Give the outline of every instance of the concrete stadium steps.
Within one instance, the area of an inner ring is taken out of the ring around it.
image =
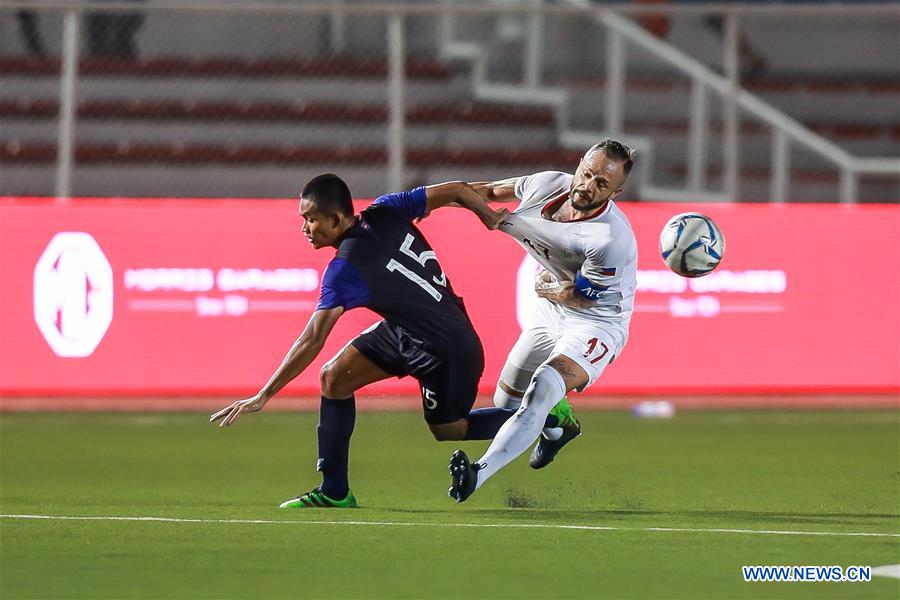
[[[790,83],[779,80],[761,81],[748,84],[748,91],[793,118],[804,123],[840,124],[847,123],[891,128],[900,124],[900,81],[870,80],[847,82],[818,79]],[[669,118],[686,119],[690,113],[690,85],[684,80],[629,78],[624,113],[626,120],[657,119],[661,114]],[[606,86],[603,78],[565,86],[570,92],[570,112],[573,128],[597,129],[597,123],[605,123]],[[717,120],[722,114],[722,102],[715,94],[708,94],[710,114]]]
[[[843,149],[860,156],[877,156],[900,155],[900,124],[878,126],[860,123],[803,122],[805,126],[831,140]],[[688,152],[689,133],[687,120],[628,120],[625,124],[626,136],[630,134],[651,137],[654,141],[656,149],[656,160],[665,162],[680,161]],[[743,161],[752,165],[768,165],[771,158],[772,129],[760,123],[745,121],[741,123],[740,149]],[[723,123],[715,120],[708,126],[707,157],[721,157],[724,152]],[[820,156],[794,148],[791,154],[792,163],[811,166],[827,164]]]
[[[162,163],[177,166],[200,164],[381,164],[387,164],[388,150],[382,146],[360,146],[349,142],[342,146],[306,146],[214,144],[80,143],[76,146],[76,162],[80,164],[125,164]],[[414,167],[438,163],[469,166],[488,165],[516,166],[528,169],[560,167],[577,163],[582,153],[577,150],[542,148],[537,150],[500,148],[467,149],[443,149],[423,147],[412,147],[407,150],[406,162]],[[56,145],[52,143],[21,143],[13,141],[0,144],[0,161],[7,164],[54,163],[56,156]]]
[[[281,141],[292,143],[306,135],[313,136],[308,142],[338,138],[344,134],[359,135],[363,144],[383,139],[387,107],[374,105],[345,105],[333,102],[274,102],[203,100],[107,100],[82,100],[77,137],[91,141],[141,141],[165,139],[183,142],[222,142]],[[437,143],[445,146],[462,145],[494,145],[496,141],[485,137],[508,136],[508,143],[554,144],[556,136],[552,113],[547,109],[509,105],[483,105],[464,100],[449,104],[442,98],[433,104],[425,103],[412,106],[407,113],[409,132],[417,144]],[[861,121],[804,121],[806,125],[859,156],[897,155],[900,151],[900,119],[876,123]],[[56,134],[53,120],[56,110],[54,100],[20,97],[0,99],[0,127],[6,140],[38,141],[55,139]],[[657,156],[666,161],[669,152],[681,153],[686,150],[687,120],[667,117],[674,111],[664,111],[648,117],[628,117],[625,133],[653,136],[660,146]],[[770,131],[764,125],[744,120],[741,130],[750,155],[763,162],[768,160]],[[708,127],[713,134],[721,132],[721,123],[715,119]],[[713,149],[721,144],[720,135],[710,135],[709,142]],[[340,126],[337,135],[328,135],[326,128]]]
[[[172,123],[153,124],[105,122],[88,128],[82,123],[75,134],[81,147],[128,148],[143,147],[216,147],[235,149],[252,147],[291,149],[301,143],[306,147],[315,148],[325,156],[332,155],[343,146],[382,146],[387,133],[385,126],[365,126],[336,124],[331,126],[313,125],[267,124],[262,127],[228,123],[212,126]],[[408,132],[416,147],[440,153],[479,153],[480,149],[490,152],[500,148],[535,148],[553,150],[556,144],[555,136],[551,130],[537,128],[484,127],[461,125],[449,128],[433,126],[409,126]],[[55,148],[54,137],[55,130],[50,124],[6,126],[0,119],[0,143],[26,148],[36,145]],[[683,162],[687,154],[687,140],[685,136],[661,136],[656,136],[658,157],[656,171],[665,170],[667,166]],[[745,137],[741,147],[742,161],[747,167],[767,168],[770,161],[770,136],[763,135]],[[829,166],[821,158],[808,152],[794,151],[791,156],[792,166],[799,168],[816,168]],[[708,155],[710,164],[715,164],[722,155],[722,144],[711,140]],[[12,154],[5,154],[0,160],[5,163],[12,160]],[[24,153],[16,162],[26,162]],[[858,144],[842,144],[851,149]],[[18,134],[7,139],[6,134]]]
[[[296,197],[303,182],[327,169],[322,165],[297,165],[290,168],[274,165],[235,165],[224,168],[219,165],[180,166],[147,164],[143,165],[105,165],[81,166],[74,172],[74,189],[78,195],[112,196],[199,197]],[[404,185],[408,188],[436,181],[500,179],[529,172],[528,168],[485,166],[451,167],[435,165],[427,168],[409,167]],[[32,164],[18,167],[4,176],[10,184],[21,190],[16,194],[42,196],[53,195],[54,166],[49,164],[37,165]],[[348,182],[356,197],[373,197],[384,192],[388,185],[385,165],[353,165],[340,166],[340,173]],[[836,202],[839,196],[838,184],[815,179],[792,186],[789,197],[792,202]],[[863,179],[860,185],[860,198],[868,202],[897,202],[896,184],[867,181]],[[742,197],[752,201],[767,202],[769,197],[768,181],[744,179],[741,186]],[[655,199],[639,197],[626,191],[621,199],[626,201]]]
[[[295,143],[316,144],[351,139],[361,144],[380,144],[386,134],[388,107],[380,104],[347,104],[335,103],[145,100],[87,100],[79,104],[76,137],[79,141],[140,143],[151,142],[193,143]],[[510,145],[556,145],[555,118],[549,109],[501,104],[463,102],[452,104],[429,104],[410,107],[407,111],[408,134],[417,145],[494,147],[499,139]],[[52,140],[56,134],[57,101],[50,99],[33,100],[23,98],[16,100],[0,100],[0,125],[5,139],[24,143]],[[859,155],[888,155],[897,153],[900,148],[900,123],[889,124],[806,122],[807,127],[838,142],[841,146]],[[682,119],[626,120],[625,133],[653,137],[658,143],[660,159],[686,152],[688,123]],[[767,158],[772,131],[763,124],[745,121],[741,126],[743,149],[750,157]],[[710,124],[710,153],[715,155],[721,152],[722,122],[715,121]]]
[[[337,171],[348,183],[356,198],[374,197],[388,191],[388,170],[383,162],[367,164],[347,164],[311,162],[307,164],[235,164],[224,166],[220,164],[178,165],[152,163],[79,165],[73,172],[73,187],[75,195],[153,197],[237,197],[258,198],[267,197],[288,198],[297,196],[304,182],[327,170]],[[410,166],[404,171],[406,178],[402,187],[409,188],[438,181],[459,180],[485,180],[500,179],[530,171],[527,167],[488,165],[466,167],[437,165],[426,168]],[[48,196],[53,194],[55,165],[51,163],[23,163],[11,168],[4,167],[0,193],[22,195]]]
[[[238,102],[146,101],[87,101],[80,104],[76,137],[80,142],[216,144],[295,144],[301,141],[306,145],[350,143],[365,145],[383,144],[387,134],[388,107],[380,104]],[[481,103],[462,102],[453,104],[432,104],[410,107],[406,115],[408,136],[416,145],[442,147],[496,147],[500,139],[509,145],[552,146],[557,144],[552,113],[545,109]],[[43,142],[55,139],[57,103],[51,100],[34,101],[4,101],[0,102],[0,128],[4,139],[25,142]]]
[[[336,56],[321,58],[267,58],[245,59],[233,57],[210,57],[157,56],[133,58],[98,57],[84,57],[79,60],[79,72],[84,76],[131,77],[247,77],[255,78],[276,77],[339,77],[383,79],[387,77],[389,65],[386,59],[378,58],[371,59],[343,56]],[[43,76],[59,77],[62,60],[58,57],[36,57],[16,55],[0,56],[0,74],[34,77]],[[406,61],[406,76],[415,79],[445,80],[452,76],[452,70],[441,61],[411,58]]]
[[[245,79],[237,77],[179,78],[156,78],[124,77],[118,78],[86,76],[79,78],[78,95],[81,100],[168,100],[175,98],[197,101],[215,101],[223,99],[252,102],[261,101],[305,102],[345,100],[387,102],[388,94],[387,80],[381,79],[345,79],[330,77],[291,78],[287,77]],[[408,80],[406,84],[406,96],[409,103],[463,101],[469,98],[467,84],[461,77],[446,81],[426,80]],[[0,88],[0,99],[11,99],[20,97],[51,98],[59,96],[59,82],[55,78],[10,76],[0,76],[4,84]]]
[[[243,60],[162,58],[129,60],[92,59],[83,58],[79,66],[78,97],[82,100],[169,100],[216,101],[224,99],[253,102],[262,101],[305,102],[346,100],[386,102],[388,97],[387,63],[383,60],[364,60],[326,58],[313,60]],[[25,57],[0,56],[0,99],[31,98],[56,98],[59,93],[58,58],[32,59]],[[468,95],[468,79],[440,63],[410,59],[407,64],[406,97],[410,103],[443,102],[465,99]],[[172,67],[171,71],[164,70],[167,65]]]
[[[382,145],[387,137],[387,124],[319,123],[243,123],[227,122],[217,123],[165,121],[112,121],[93,123],[79,122],[75,138],[84,143],[105,143],[117,145],[158,144],[194,144],[246,145],[260,144],[292,146],[298,143],[331,147],[347,144]],[[552,147],[557,143],[553,129],[506,125],[446,124],[407,125],[407,136],[418,145],[437,148],[492,148],[501,143],[512,146]],[[55,138],[55,126],[49,122],[12,123],[8,125],[0,118],[0,130],[4,139],[15,139],[22,143],[44,142]]]
[[[226,98],[232,101],[261,102],[305,102],[345,100],[387,101],[386,61],[382,60],[361,60],[346,58],[245,60],[235,59],[187,59],[174,56],[143,59],[81,59],[78,94],[81,100],[105,100],[109,99],[217,101]],[[747,82],[746,89],[800,121],[851,121],[874,124],[900,121],[900,79],[867,78],[839,79],[813,77],[786,79],[773,77]],[[689,81],[667,73],[649,74],[636,73],[628,75],[626,117],[639,119],[665,115],[688,116]],[[469,100],[468,70],[437,61],[408,59],[407,97],[410,104]],[[58,95],[58,58],[35,59],[19,56],[0,56],[0,99],[53,98]],[[571,96],[570,112],[578,127],[585,120],[593,127],[603,119],[606,84],[604,77],[547,77],[544,84],[568,90]]]
[[[843,121],[849,119],[876,124],[886,121],[897,122],[900,118],[900,79],[886,80],[881,79],[841,80],[818,79],[789,81],[774,79],[751,84],[749,90],[786,114],[806,119]]]
[[[795,166],[791,171],[791,178],[787,196],[791,202],[835,202],[839,200],[840,192],[840,173],[834,168],[799,168]],[[878,175],[866,175],[859,180],[860,202],[883,203],[900,203],[900,184],[897,177]],[[747,202],[768,202],[770,197],[770,173],[768,168],[756,167],[743,167],[740,172],[740,197]],[[722,165],[715,165],[707,170],[706,182],[709,189],[720,190],[724,189],[723,170]],[[685,163],[668,167],[667,174],[681,186],[685,186],[687,171]]]
[[[217,101],[174,100],[170,101],[118,100],[81,102],[78,108],[79,117],[89,119],[115,119],[192,120],[215,121],[231,120],[244,121],[304,121],[382,123],[388,120],[388,106],[380,104],[351,104],[335,102],[306,103]],[[553,125],[553,114],[549,109],[486,103],[467,102],[455,104],[432,104],[408,107],[406,118],[409,123],[447,122],[528,125]],[[58,103],[53,99],[32,100],[24,98],[19,100],[0,100],[0,116],[27,119],[55,117],[58,111]]]
[[[768,93],[803,93],[820,94],[856,92],[867,94],[900,94],[900,79],[857,75],[842,77],[832,77],[807,74],[799,74],[795,77],[787,78],[777,75],[759,76],[742,82],[742,86],[754,95],[762,95]],[[687,78],[668,71],[662,74],[649,71],[629,73],[626,80],[633,91],[656,91],[689,90],[690,82]],[[605,88],[607,79],[602,76],[557,76],[545,78],[544,84],[582,90]]]

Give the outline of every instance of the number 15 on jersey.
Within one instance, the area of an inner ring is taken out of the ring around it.
[[[420,287],[438,302],[442,299],[443,295],[434,285],[392,257],[386,265],[387,270],[391,272],[398,272]],[[420,265],[424,267],[429,260],[434,260],[437,264],[437,258],[435,252],[430,250],[417,254],[411,248],[414,238],[411,234],[407,234],[403,243],[400,248],[400,252],[416,261]],[[432,277],[432,281],[436,284],[442,287],[446,287],[446,277],[441,268],[439,276]]]

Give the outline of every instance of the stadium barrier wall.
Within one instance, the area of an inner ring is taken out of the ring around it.
[[[123,402],[152,397],[238,396],[253,393],[267,380],[303,327],[316,304],[321,276],[334,251],[312,249],[301,234],[296,200],[54,199],[0,197],[0,395],[5,397],[124,398]],[[623,205],[639,241],[639,287],[628,345],[587,395],[705,395],[745,395],[741,405],[772,405],[772,395],[874,394],[896,398],[900,388],[900,205],[702,204],[635,203]],[[480,391],[491,393],[503,363],[531,309],[534,264],[508,235],[487,231],[464,209],[442,209],[421,223],[457,293],[463,296],[486,350],[487,364]],[[689,281],[668,272],[658,255],[658,233],[669,216],[695,209],[717,220],[728,245],[721,267],[710,276]],[[318,367],[378,317],[360,308],[343,315],[319,359],[284,391],[291,396],[319,395]],[[369,387],[371,396],[418,395],[414,379],[390,380]]]

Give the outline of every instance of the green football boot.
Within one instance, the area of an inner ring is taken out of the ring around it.
[[[540,469],[552,462],[559,451],[568,443],[580,435],[582,431],[580,423],[574,414],[573,410],[566,396],[549,412],[558,418],[558,426],[564,430],[562,436],[556,440],[549,440],[542,434],[529,459],[529,465],[535,469]]]
[[[320,488],[316,488],[309,492],[292,499],[287,500],[280,504],[279,508],[358,508],[357,502],[351,491],[348,491],[347,496],[341,500],[336,500],[329,497],[322,492]]]

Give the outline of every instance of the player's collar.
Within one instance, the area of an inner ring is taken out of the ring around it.
[[[364,229],[368,229],[368,225],[364,221],[361,214],[356,214],[352,217],[355,219],[355,223],[347,228],[338,239],[335,244],[335,247],[338,247],[343,240],[351,236],[355,230],[361,227]]]
[[[565,191],[545,204],[541,211],[542,217],[553,222],[552,216],[559,208],[559,207],[568,197],[568,191]],[[595,218],[608,211],[611,204],[611,199],[607,199],[605,203],[594,212],[586,216],[571,220],[561,222],[568,223],[580,222]]]

